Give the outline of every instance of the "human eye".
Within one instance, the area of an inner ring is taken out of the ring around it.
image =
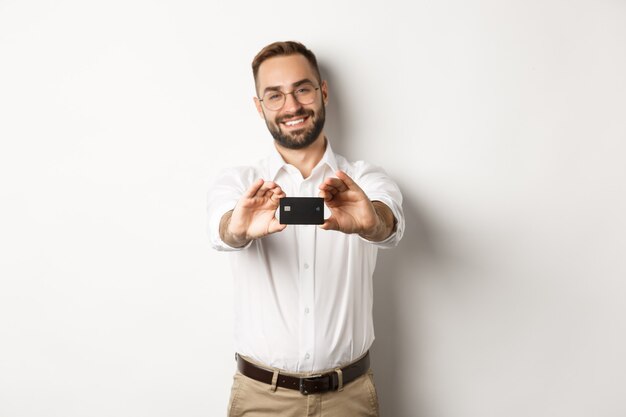
[[[266,94],[264,99],[271,102],[276,102],[281,100],[281,98],[282,94],[278,92],[272,92]]]
[[[308,100],[315,95],[314,94],[315,89],[310,85],[304,85],[299,87],[294,91],[294,95],[300,99],[307,100]]]
[[[296,94],[307,94],[313,91],[313,87],[310,85],[303,85],[305,86],[301,86],[296,90]]]

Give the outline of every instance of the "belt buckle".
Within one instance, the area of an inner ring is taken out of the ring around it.
[[[310,393],[307,389],[306,382],[316,384],[317,381],[318,385],[312,387],[316,390],[313,392],[319,392],[321,393],[330,391],[331,389],[330,375],[323,375],[315,375],[304,378],[300,378],[299,385],[299,389],[301,394],[305,395],[309,395]],[[319,382],[326,380],[325,384],[319,384]]]

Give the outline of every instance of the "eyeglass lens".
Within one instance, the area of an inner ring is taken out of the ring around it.
[[[263,101],[267,108],[271,110],[279,110],[284,104],[286,99],[286,95],[293,94],[294,98],[301,104],[310,104],[315,100],[317,88],[310,84],[303,84],[290,93],[284,93],[280,91],[268,91],[263,97]]]

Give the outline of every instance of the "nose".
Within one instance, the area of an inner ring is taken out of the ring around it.
[[[293,93],[286,94],[285,97],[285,102],[283,108],[284,112],[294,112],[300,109],[302,106],[295,98],[294,94]]]

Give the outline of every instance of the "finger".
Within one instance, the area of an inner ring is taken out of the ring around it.
[[[271,190],[267,190],[262,194],[264,195],[260,196],[263,200],[270,199],[272,199],[271,198],[273,194]]]
[[[361,191],[361,188],[353,181],[351,177],[347,175],[344,171],[339,170],[335,173],[337,176],[349,189]]]
[[[274,183],[275,187],[272,190],[272,191],[275,195],[279,195],[286,196],[285,192],[282,189],[279,185]]]
[[[337,191],[335,190],[331,192],[332,191],[326,191],[322,190],[318,195],[319,197],[323,198],[326,203],[330,203],[335,197],[337,193]]]
[[[279,186],[275,183],[271,181],[267,181],[269,182],[264,182],[264,184],[260,187],[255,196],[258,197],[266,198],[270,198],[272,194],[274,189],[279,188]]]
[[[330,177],[331,178],[326,178],[325,180],[320,187],[325,189],[332,188],[340,192],[346,191],[348,189],[348,185],[345,182],[338,178]]]
[[[280,199],[281,199],[287,196],[286,195],[282,190],[282,189],[279,188],[277,189],[272,190],[272,193],[269,198],[273,201],[273,202],[278,203]]]
[[[339,191],[337,187],[340,186],[340,182],[334,185],[333,184],[324,182],[318,188],[321,190],[325,191],[329,191],[335,194]],[[326,180],[331,180],[329,179],[328,179]]]
[[[264,184],[264,180],[262,179],[257,179],[244,194],[243,196],[246,198],[253,198],[261,188]]]

